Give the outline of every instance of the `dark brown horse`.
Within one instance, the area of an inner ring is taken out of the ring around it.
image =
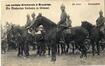
[[[39,17],[38,17],[33,24],[32,24],[27,28],[32,28],[36,29],[39,25],[43,25],[45,29],[47,32],[46,37],[52,49],[52,58],[54,59],[56,55],[57,48],[57,44],[58,44],[60,39],[62,35],[61,32],[62,32],[60,28],[58,28],[56,24],[47,18],[43,16]],[[64,41],[68,44],[66,45],[69,45],[70,41],[75,41],[78,46],[78,48],[81,52],[83,57],[84,54],[86,57],[86,52],[87,52],[86,48],[83,43],[83,42],[88,34],[87,30],[84,28],[80,26],[77,27],[73,27],[69,29],[66,29],[64,30],[65,38],[66,41]],[[70,31],[65,31],[68,30]]]
[[[104,34],[104,31],[101,32],[95,25],[92,25],[92,24],[86,21],[84,21],[82,22],[82,27],[83,27],[88,30],[89,33],[89,37],[91,39],[91,45],[92,45],[92,53],[93,53],[93,56],[95,55],[96,52],[98,55],[100,55],[100,43],[99,42],[102,38],[105,38],[105,34]],[[95,49],[95,47],[97,48]],[[96,50],[96,51],[95,51]]]

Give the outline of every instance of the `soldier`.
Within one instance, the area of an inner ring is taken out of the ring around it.
[[[63,31],[66,27],[67,29],[67,22],[66,24],[67,15],[65,9],[65,7],[62,3],[61,7],[61,11],[62,11],[60,18],[60,22],[59,20],[58,27],[60,29],[58,29],[61,33],[61,37],[60,42],[61,40],[64,44],[65,40],[64,37],[64,33],[60,31]]]
[[[67,27],[72,27],[71,22],[72,24],[72,22],[69,15],[68,15],[66,19]]]
[[[26,27],[30,25],[31,23],[30,15],[28,13],[26,17],[28,18],[27,19]]]
[[[40,24],[38,31],[40,34],[38,43],[37,47],[38,45],[37,50],[38,48],[37,54],[42,55],[43,54],[44,56],[45,52],[45,31],[43,26],[41,25]]]
[[[103,14],[102,9],[99,13],[99,17],[96,21],[97,28],[101,31],[103,29],[105,21],[105,17],[103,17]]]
[[[42,46],[41,44],[42,48],[42,54],[44,55],[46,51],[45,39],[46,37],[45,38],[46,32],[44,28],[45,27],[42,27],[41,33],[42,41],[41,39]]]
[[[37,17],[38,18],[42,16],[42,13],[39,13]]]
[[[32,22],[36,21],[35,20],[35,13],[33,12],[31,16],[32,18]]]
[[[7,38],[5,34],[2,39],[1,37],[1,53],[4,53],[2,54],[6,53],[7,49],[8,50]]]
[[[23,44],[23,39],[20,33],[18,31],[17,36],[17,41],[18,45],[17,43],[18,48],[18,52],[17,56],[23,56],[24,45]]]
[[[30,25],[27,26],[27,29],[30,28],[31,25],[33,25],[33,24],[35,21],[35,13],[34,12],[31,14],[32,20]]]
[[[59,27],[63,28],[67,26],[66,24],[66,20],[67,16],[65,9],[65,7],[62,3],[61,7],[61,11],[62,11],[60,19],[60,22],[58,24]]]

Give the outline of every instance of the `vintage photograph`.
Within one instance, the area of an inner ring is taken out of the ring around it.
[[[1,1],[0,6],[1,13],[0,17],[1,17],[0,24],[1,42],[1,66],[70,66],[74,65],[78,66],[83,65],[105,65],[105,0],[3,0],[5,1]]]

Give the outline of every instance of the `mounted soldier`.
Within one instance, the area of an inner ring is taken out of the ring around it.
[[[35,22],[35,13],[34,12],[31,14],[32,20],[30,20],[30,16],[28,14],[27,17],[27,22],[29,23],[26,27],[26,29],[29,29],[31,25]]]
[[[35,13],[33,12],[31,16],[32,18],[32,22],[36,21],[35,20]]]
[[[28,18],[27,19],[26,27],[30,25],[31,23],[30,15],[28,13],[26,17]]]
[[[63,43],[65,42],[64,35],[64,33],[62,31],[69,26],[67,24],[67,18],[68,20],[67,15],[67,14],[65,10],[65,6],[62,4],[60,8],[61,9],[61,13],[60,20],[58,24],[58,29],[60,32],[62,36],[61,37],[60,41]],[[58,34],[59,34],[59,33],[58,32]]]
[[[60,18],[60,22],[59,20],[58,27],[59,27],[63,29],[64,28],[68,26],[66,24],[67,14],[65,10],[65,7],[62,3],[61,8],[61,13],[62,11]]]
[[[101,31],[102,32],[105,26],[105,17],[103,17],[103,14],[102,9],[99,13],[99,17],[96,21],[96,25],[100,32]]]
[[[72,27],[71,22],[72,24],[72,22],[69,15],[67,15],[66,21],[67,27]]]
[[[40,12],[36,18],[38,18],[42,16],[42,12],[41,14]]]

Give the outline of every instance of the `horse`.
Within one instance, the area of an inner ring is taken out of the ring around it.
[[[39,25],[43,25],[45,29],[47,32],[46,36],[48,41],[51,46],[52,50],[52,56],[54,56],[55,57],[57,49],[57,45],[59,42],[61,37],[59,36],[62,36],[61,33],[62,32],[60,28],[58,28],[56,24],[54,22],[43,16],[40,16],[40,17],[36,19],[34,23],[29,26],[28,29],[31,28],[32,28],[36,29]],[[74,27],[67,29],[64,30],[65,38],[66,41],[65,41],[67,44],[68,46],[70,41],[75,41],[76,43],[77,46],[78,44],[78,49],[80,50],[82,54],[81,57],[88,55],[86,53],[86,48],[83,43],[83,42],[88,34],[88,32],[84,27],[78,26],[79,27]]]
[[[74,44],[72,44],[73,48],[73,52],[74,54],[74,45],[76,48],[75,49],[79,49],[81,52],[85,52],[86,55],[86,48],[84,44],[84,42],[86,38],[88,35],[88,31],[82,27],[80,26],[75,26],[77,27],[72,27],[65,30],[64,29],[65,37],[65,41],[67,45],[66,53],[67,51],[68,53],[69,47],[69,42],[70,44],[73,40],[75,42],[75,46]],[[85,49],[84,50],[84,51],[81,50]],[[85,53],[83,53],[83,54],[84,54]]]
[[[93,25],[87,21],[83,21],[81,26],[88,30],[89,34],[89,37],[91,41],[92,49],[92,53],[94,57],[95,53],[95,46],[97,50],[97,54],[100,55],[100,45],[99,41],[103,38],[105,34],[104,35],[104,31],[102,32],[100,32],[98,28],[94,25]]]
[[[7,36],[8,42],[12,42],[11,41],[15,43],[16,47],[13,47],[18,50],[17,56],[23,56],[24,53],[25,56],[29,56],[29,43],[30,45],[29,41],[31,41],[31,38],[29,37],[31,37],[28,33],[28,32],[24,26],[13,26],[11,30],[11,31],[8,32]],[[11,40],[11,38],[12,38],[12,39]],[[30,38],[30,39],[29,40],[29,38]]]
[[[12,49],[16,49],[17,48],[16,43],[16,39],[15,41],[16,35],[15,37],[16,32],[15,34],[15,29],[12,25],[12,28],[8,31],[7,32],[7,38],[8,50]]]

